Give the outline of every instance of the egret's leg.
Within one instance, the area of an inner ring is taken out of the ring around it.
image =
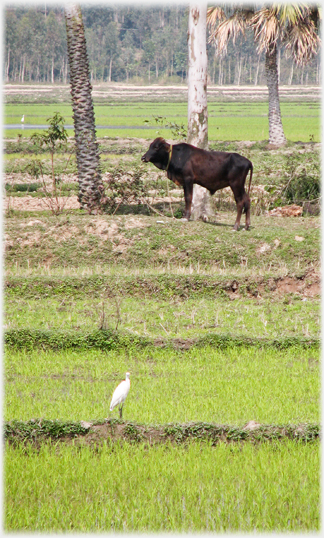
[[[119,408],[120,418],[121,420],[122,416],[122,410],[123,406],[122,404]]]

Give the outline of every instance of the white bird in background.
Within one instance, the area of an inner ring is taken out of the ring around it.
[[[24,114],[21,119],[21,123],[24,123]]]
[[[130,374],[128,371],[126,374],[126,379],[121,382],[116,388],[113,394],[110,406],[110,411],[112,411],[117,405],[119,406],[119,410],[120,418],[122,418],[122,411],[124,403],[129,391],[130,387]]]

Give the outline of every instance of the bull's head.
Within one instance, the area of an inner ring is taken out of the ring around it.
[[[158,137],[150,145],[148,151],[140,158],[144,162],[151,162],[158,168],[164,170],[167,168],[169,160],[170,146],[162,137]]]

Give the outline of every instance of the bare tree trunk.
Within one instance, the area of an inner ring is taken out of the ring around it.
[[[266,53],[265,66],[268,90],[269,102],[269,143],[280,146],[285,144],[286,140],[283,129],[281,117],[279,96],[278,81],[277,58],[277,50],[276,45],[272,45]]]
[[[207,64],[206,41],[206,25],[207,1],[202,2],[190,3],[189,14],[188,37],[188,143],[203,149],[208,149],[208,123],[207,100]],[[209,201],[210,197],[209,191],[198,185],[194,185],[193,196],[192,216],[194,220],[201,218],[207,221],[210,211],[210,205]]]
[[[288,82],[288,85],[291,85],[292,83],[293,75],[294,65],[292,62],[291,67],[291,69]]]
[[[10,62],[10,47],[8,47],[8,53],[6,67],[6,82],[9,82],[9,78]]]
[[[218,84],[221,85],[223,84],[223,76],[222,78],[223,73],[222,64],[222,60],[220,57],[219,62],[219,69]]]
[[[24,82],[25,74],[25,54],[23,57],[23,61],[21,71],[21,80],[22,84]]]
[[[82,16],[80,6],[73,4],[68,4],[65,8],[65,15],[67,35],[68,54],[70,70],[70,78],[76,148],[76,156],[78,172],[79,190],[78,199],[81,207],[87,209],[88,213],[96,212],[102,208],[104,190],[101,178],[98,145],[96,139],[95,122],[91,91],[92,89],[89,77],[89,65]]]
[[[256,72],[255,76],[254,85],[257,85],[258,83],[258,79],[260,64],[260,55],[258,55],[258,60]]]
[[[213,75],[212,80],[215,85],[216,83],[216,69],[217,57],[215,52],[213,60]]]
[[[112,65],[112,57],[110,57],[109,70],[109,77],[108,79],[110,83],[111,81]]]
[[[240,85],[241,76],[242,66],[242,57],[243,56],[239,55],[239,58],[237,66],[237,85]]]
[[[65,61],[64,72],[64,81],[65,85],[67,83],[68,67],[68,63],[69,62]]]

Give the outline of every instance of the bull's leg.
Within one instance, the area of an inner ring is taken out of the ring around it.
[[[236,186],[231,186],[234,196],[237,207],[237,215],[235,223],[233,229],[237,231],[240,226],[240,222],[243,209],[246,214],[246,223],[245,227],[248,231],[250,224],[250,199],[244,188],[244,186],[240,188]]]
[[[240,221],[242,213],[244,202],[243,204],[243,200],[242,200],[238,202],[236,200],[237,210],[237,215],[233,230],[234,229],[236,231],[239,229],[240,225]]]
[[[241,217],[244,205],[245,189],[236,185],[231,186],[231,188],[233,192],[237,208],[237,215],[233,230],[234,229],[235,231],[239,230]]]
[[[193,193],[193,183],[191,182],[186,182],[185,180],[184,184],[184,188],[185,208],[185,213],[184,218],[185,218],[189,221],[191,213],[191,209]]]
[[[250,199],[249,195],[245,192],[244,197],[244,201],[243,199],[244,205],[244,210],[246,214],[246,220],[245,229],[248,230],[250,225]]]

